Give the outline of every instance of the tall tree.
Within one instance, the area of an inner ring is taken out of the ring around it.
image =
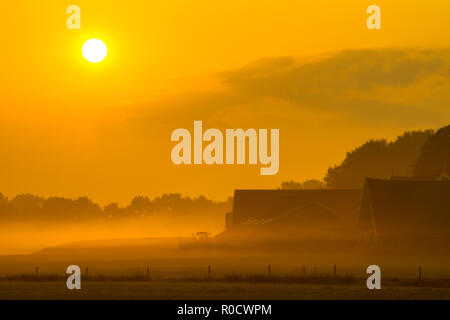
[[[346,157],[343,162],[339,165],[329,168],[324,180],[327,184],[327,188],[338,189],[357,189],[362,188],[364,182],[364,178],[368,177],[375,178],[389,178],[393,175],[406,176],[411,176],[414,162],[420,149],[427,139],[433,134],[432,130],[407,132],[400,136],[393,142],[389,142],[384,139],[375,140],[371,140],[351,151],[347,153]]]
[[[440,129],[433,135],[428,138],[422,147],[414,165],[413,172],[414,176],[422,177],[437,178],[446,170],[448,174],[450,171],[450,124]]]

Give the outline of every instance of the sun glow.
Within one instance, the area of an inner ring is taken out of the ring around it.
[[[107,48],[104,42],[98,39],[90,39],[85,42],[82,48],[82,52],[85,59],[89,61],[89,62],[96,63],[103,61],[107,54]]]

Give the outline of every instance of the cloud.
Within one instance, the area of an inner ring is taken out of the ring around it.
[[[375,86],[402,87],[411,85],[443,71],[448,79],[449,57],[449,51],[422,51],[386,50],[346,50],[316,62],[306,64],[296,65],[292,58],[284,58],[265,59],[247,66],[239,70],[228,72],[222,74],[223,79],[237,89],[255,93],[262,93],[288,97],[297,97],[319,93],[341,92],[343,90],[361,90],[366,91],[371,89]]]
[[[347,50],[315,59],[309,62],[303,62],[293,57],[264,58],[238,69],[217,74],[222,86],[220,90],[169,95],[157,97],[154,101],[136,106],[133,120],[144,121],[153,119],[178,120],[209,119],[238,121],[244,117],[261,120],[261,116],[276,121],[295,119],[307,113],[361,122],[370,125],[390,124],[413,125],[429,125],[450,117],[450,50],[376,49],[372,50]]]

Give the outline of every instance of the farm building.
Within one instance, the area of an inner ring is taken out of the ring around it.
[[[269,220],[273,221],[278,220],[294,220],[305,223],[317,223],[329,222],[333,223],[341,220],[345,221],[354,218],[361,201],[361,190],[303,190],[235,190],[234,199],[231,221],[231,227],[236,227]]]
[[[443,179],[439,181],[422,181],[391,179],[390,180],[366,179],[363,194],[358,227],[358,236],[360,240],[378,243],[429,243],[442,244],[450,240],[450,181]]]
[[[362,243],[387,244],[391,246],[406,244],[411,249],[420,245],[442,246],[450,243],[450,183],[449,179],[431,180],[404,179],[383,180],[377,179],[366,179],[363,190],[235,190],[233,209],[226,217],[227,230],[216,238],[248,242],[264,241],[270,243],[301,243],[322,241],[327,242],[346,242],[358,240]]]
[[[313,240],[328,238],[340,232],[348,234],[349,227],[356,225],[362,194],[362,190],[303,190],[236,190],[234,196],[233,211],[226,216],[227,231],[219,235],[218,239],[243,237],[248,241],[254,241],[258,239],[263,239],[273,241],[292,241],[296,239]]]

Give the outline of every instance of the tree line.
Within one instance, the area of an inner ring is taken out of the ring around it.
[[[385,139],[371,139],[347,153],[345,158],[340,164],[330,167],[322,181],[313,179],[305,181],[303,183],[292,180],[283,182],[279,188],[286,190],[299,189],[362,189],[365,178],[389,179],[393,177],[408,177],[420,180],[427,180],[446,179],[450,173],[450,124],[436,131],[431,129],[427,130],[408,131],[390,142]]]
[[[348,152],[344,160],[338,165],[329,168],[324,180],[328,188],[333,189],[355,189],[362,188],[365,177],[390,179],[392,176],[415,177],[418,179],[429,180],[437,179],[443,174],[450,172],[450,124],[436,131],[434,130],[414,131],[406,132],[390,143],[386,139],[370,140],[355,149]]]
[[[17,220],[23,222],[34,220],[50,221],[54,222],[63,221],[86,221],[90,220],[103,221],[130,218],[147,217],[155,215],[168,215],[211,214],[216,213],[222,215],[231,209],[232,198],[230,198],[225,201],[214,201],[201,196],[195,198],[185,197],[178,193],[164,194],[151,200],[146,196],[137,196],[133,198],[129,205],[123,206],[113,202],[108,204],[103,207],[86,197],[81,197],[74,199],[62,197],[50,197],[46,198],[30,194],[22,194],[9,199],[0,192],[0,220]]]

